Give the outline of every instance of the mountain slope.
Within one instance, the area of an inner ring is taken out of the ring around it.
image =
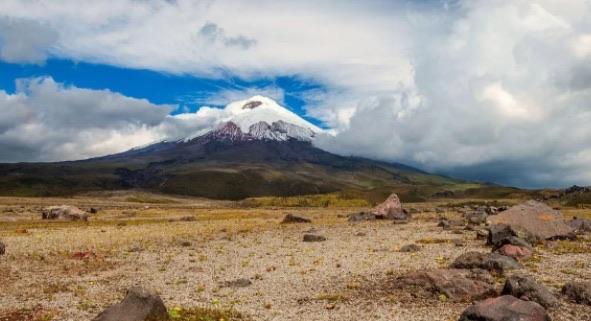
[[[214,129],[201,136],[184,138],[174,141],[166,141],[108,156],[72,162],[0,165],[0,193],[6,195],[65,195],[88,191],[139,188],[160,192],[228,199],[239,199],[255,196],[285,196],[324,193],[338,191],[368,191],[388,193],[394,190],[410,197],[425,198],[436,192],[473,186],[457,180],[429,174],[404,165],[336,155],[317,148],[312,144],[315,137],[326,133],[320,129],[268,99],[255,96],[248,100],[230,104],[224,110],[228,116],[225,122],[216,125]]]

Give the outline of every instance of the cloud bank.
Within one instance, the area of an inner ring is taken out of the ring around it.
[[[451,1],[302,1],[282,2],[258,0],[248,1],[137,1],[127,0],[91,2],[80,5],[79,1],[32,1],[5,0],[0,3],[0,26],[24,24],[20,27],[0,28],[0,59],[11,62],[40,62],[49,55],[56,57],[174,73],[219,78],[230,76],[251,79],[293,75],[322,84],[324,89],[303,92],[301,98],[308,102],[308,113],[335,129],[338,135],[318,142],[319,146],[343,154],[352,154],[408,163],[434,171],[522,186],[561,186],[569,184],[591,184],[591,41],[591,4],[585,0],[553,1],[549,0]],[[167,117],[165,107],[131,99],[147,110],[157,110],[161,121],[148,121],[138,115],[118,115],[122,120],[96,132],[129,135],[136,130],[142,142],[197,130],[209,121],[192,114]],[[28,144],[21,139],[4,139],[6,148],[19,152],[12,160],[75,158],[78,154],[61,153],[45,158],[45,152],[33,156],[41,145]],[[0,105],[20,101],[34,111],[41,107],[32,98],[35,91],[29,83],[27,89],[13,95],[2,94]],[[83,154],[118,151],[125,146],[112,143]],[[132,99],[100,90],[93,98],[104,102],[87,106],[106,105],[104,96]],[[61,139],[77,149],[84,143],[65,134]],[[57,92],[85,91],[79,88],[64,88],[54,83]],[[14,123],[12,116],[2,115],[0,123]],[[226,97],[239,97],[242,93],[228,92]],[[48,85],[49,81],[37,81],[35,86]],[[47,33],[34,32],[40,25]],[[17,35],[31,29],[21,40]]]

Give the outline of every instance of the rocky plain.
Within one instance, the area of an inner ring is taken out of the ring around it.
[[[67,198],[0,198],[0,321],[43,320],[206,320],[210,321],[253,320],[491,320],[591,320],[591,209],[583,207],[560,207],[555,204],[525,200],[482,200],[458,199],[402,204],[395,194],[375,207],[251,207],[244,203],[146,194],[113,193]]]

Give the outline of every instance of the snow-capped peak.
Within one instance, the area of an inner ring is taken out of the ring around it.
[[[286,108],[280,105],[272,99],[264,96],[257,95],[250,98],[230,103],[225,108],[221,109],[206,107],[199,110],[196,115],[197,117],[212,118],[217,118],[210,134],[216,137],[218,136],[225,139],[230,136],[240,140],[246,139],[273,140],[285,141],[291,139],[295,139],[305,141],[312,141],[317,134],[325,133],[322,129],[312,124]],[[180,140],[186,142],[204,134],[200,132]],[[224,133],[229,130],[232,133]],[[222,134],[224,135],[216,135],[216,133]],[[221,133],[219,129],[223,129]]]

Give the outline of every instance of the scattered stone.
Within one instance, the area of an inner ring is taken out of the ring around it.
[[[450,266],[451,268],[466,269],[473,269],[478,268],[501,274],[508,270],[517,269],[521,268],[521,265],[513,258],[495,253],[467,252],[458,257]]]
[[[477,230],[476,233],[476,239],[478,240],[482,240],[487,239],[489,234],[488,231],[484,230]]]
[[[89,213],[93,214],[97,214],[99,210],[100,209],[93,207],[92,207],[89,209]]]
[[[366,233],[362,232],[359,232],[355,233],[355,236],[359,237],[363,237],[367,235]]]
[[[253,283],[248,279],[244,278],[240,278],[235,280],[229,281],[227,281],[223,283],[222,284],[223,287],[240,288],[247,287],[251,285]]]
[[[304,234],[303,239],[304,242],[320,242],[325,241],[328,239],[325,237],[320,235],[310,234]]]
[[[281,223],[283,224],[296,223],[311,223],[311,220],[307,218],[302,217],[291,214],[287,214]]]
[[[192,216],[184,216],[179,219],[179,221],[188,222],[192,222],[197,220],[196,217]]]
[[[181,241],[180,244],[182,247],[188,247],[192,245],[193,244],[189,241],[185,240],[183,241]]]
[[[518,236],[519,235],[526,238],[536,240],[533,238],[526,232],[520,233],[514,230],[511,226],[502,224],[498,224],[490,226],[488,235],[487,244],[492,246],[494,251],[499,248],[506,244],[510,244],[518,246],[527,248],[531,250],[532,248],[531,244],[526,241]]]
[[[437,226],[441,227],[445,230],[451,229],[455,227],[461,227],[465,226],[465,221],[463,220],[454,220],[445,218],[441,218]]]
[[[507,279],[502,292],[503,295],[511,295],[523,300],[536,302],[546,308],[556,307],[559,303],[558,299],[544,286],[536,282],[533,278],[522,275],[514,275]]]
[[[42,210],[42,219],[46,219],[50,220],[55,219],[59,219],[71,221],[79,221],[77,220],[87,221],[89,216],[87,212],[85,212],[74,206],[63,205],[61,206],[53,206],[47,207]]]
[[[160,297],[140,287],[133,287],[127,291],[127,295],[121,302],[110,307],[98,315],[93,321],[164,321],[169,320],[169,318],[166,307]]]
[[[537,242],[548,239],[569,237],[573,230],[564,220],[560,212],[551,208],[543,203],[535,201],[528,201],[528,202],[515,206],[503,212],[493,216],[490,216],[488,220],[490,224],[504,224],[508,225],[515,231],[524,230],[534,238]]]
[[[469,213],[464,216],[467,220],[468,224],[477,225],[485,224],[488,216],[485,212],[471,212],[473,213]]]
[[[466,242],[462,239],[453,239],[451,240],[452,244],[453,244],[457,247],[462,247],[466,246]]]
[[[510,244],[506,244],[499,248],[500,249],[495,250],[495,253],[498,253],[502,255],[511,257],[517,260],[528,258],[533,254],[531,249],[526,248],[528,247],[523,247]]]
[[[393,224],[398,225],[408,224],[410,222],[406,219],[393,219]]]
[[[5,244],[1,241],[0,242],[0,255],[4,255],[6,250],[6,248]]]
[[[379,218],[375,215],[371,213],[367,212],[357,212],[359,213],[354,213],[349,216],[348,221],[351,222],[368,221],[370,220],[383,219],[383,217]]]
[[[590,233],[591,231],[591,220],[583,219],[579,219],[575,217],[570,222],[569,220],[567,224],[574,230],[574,233],[579,234]]]
[[[591,305],[591,282],[568,282],[563,286],[562,291],[563,294],[573,301],[580,304]]]
[[[402,252],[419,252],[422,248],[422,247],[416,244],[409,244],[402,246],[399,251]]]
[[[403,276],[396,279],[394,287],[415,293],[420,296],[438,299],[442,295],[451,301],[462,302],[469,302],[474,300],[478,300],[498,295],[494,287],[494,280],[488,271],[480,270],[440,269],[432,270],[410,272]]]
[[[505,295],[500,297],[488,299],[473,305],[469,307],[463,312],[458,321],[551,321],[550,317],[542,306],[534,302],[521,300],[510,295]]]

